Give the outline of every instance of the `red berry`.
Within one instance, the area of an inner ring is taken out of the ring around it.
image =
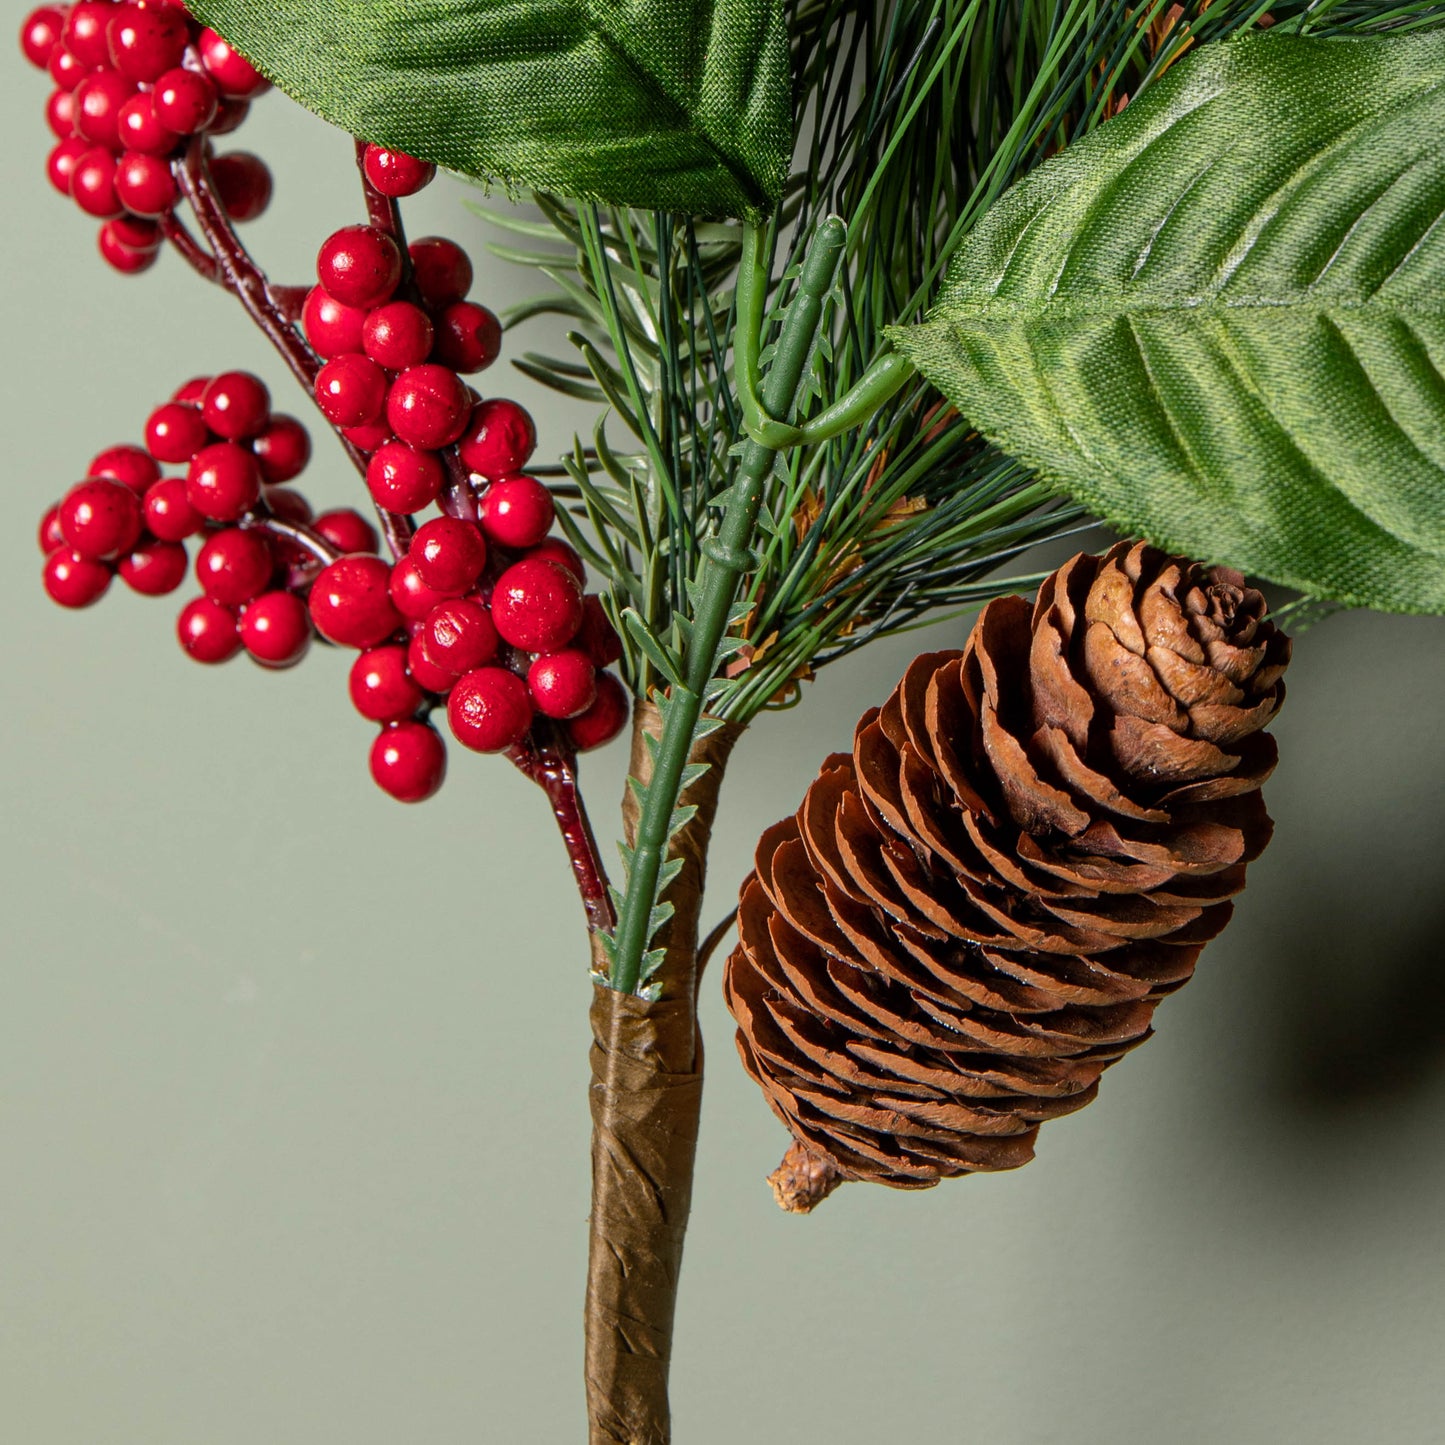
[[[30,13],[22,25],[20,36],[22,50],[29,62],[38,69],[45,69],[55,45],[59,44],[66,16],[63,9],[50,6],[41,6]]]
[[[118,130],[118,145],[126,150],[154,155],[166,155],[173,151],[181,138],[157,119],[152,93],[141,93],[133,96],[120,108]]]
[[[397,643],[362,651],[353,664],[349,676],[349,693],[354,706],[363,717],[376,722],[392,722],[410,718],[425,700],[421,687],[414,682],[407,671],[407,650]]]
[[[78,157],[70,176],[70,193],[82,211],[98,219],[105,220],[119,216],[124,208],[117,194],[116,183],[117,163],[110,150],[104,146],[94,146]]]
[[[65,45],[61,44],[55,47],[47,64],[47,69],[56,86],[61,89],[73,91],[90,72],[90,68],[72,54]]]
[[[370,755],[370,771],[375,782],[389,795],[405,804],[424,801],[436,793],[444,781],[446,769],[445,745],[436,730],[424,723],[404,721],[387,726],[372,744]]]
[[[236,98],[223,98],[218,104],[215,117],[207,128],[207,133],[213,137],[229,134],[239,129],[249,114],[250,104],[248,100]]]
[[[250,152],[236,151],[214,158],[210,163],[211,178],[223,208],[231,220],[238,223],[245,223],[258,218],[265,212],[272,198],[274,185],[271,171],[262,159]]]
[[[555,537],[548,537],[527,552],[529,558],[549,561],[563,567],[573,575],[581,585],[585,586],[586,578],[585,565],[576,550],[561,538]]]
[[[448,446],[459,438],[467,423],[471,402],[467,388],[454,371],[441,365],[426,363],[405,369],[393,382],[386,403],[388,422],[399,439],[420,448],[433,449]]]
[[[414,563],[421,581],[431,588],[448,596],[460,595],[470,587],[481,573],[486,561],[486,545],[480,530],[472,524],[446,515],[429,521],[419,528],[411,544],[408,555]]]
[[[402,259],[395,241],[383,231],[370,226],[356,225],[338,230],[324,242],[318,254],[317,273],[319,282],[331,296],[347,305],[369,309],[380,305],[390,298],[402,278]]]
[[[454,736],[466,746],[480,752],[500,752],[521,741],[532,724],[533,711],[526,685],[514,672],[500,667],[483,667],[462,676],[452,689],[448,701],[448,719]]]
[[[260,379],[250,373],[235,371],[218,374],[210,380],[201,396],[201,414],[211,432],[225,440],[236,441],[257,437],[266,427],[270,419],[270,397],[268,389]]]
[[[196,661],[208,664],[224,663],[242,649],[237,617],[233,610],[207,597],[199,597],[188,603],[179,615],[177,627],[178,638],[184,651]]]
[[[114,183],[116,195],[126,209],[134,214],[147,217],[160,217],[173,209],[179,197],[179,189],[168,162],[161,157],[139,152],[126,152],[117,164]]]
[[[63,195],[70,197],[74,171],[79,159],[91,151],[91,144],[78,136],[61,142],[50,151],[47,162],[47,175],[53,187]]]
[[[328,511],[316,517],[312,528],[342,554],[377,553],[380,543],[376,531],[364,517],[353,509],[343,508]]]
[[[574,718],[586,711],[597,698],[597,670],[592,660],[584,651],[573,648],[536,658],[529,668],[527,681],[530,694],[537,709],[546,716],[558,719]]]
[[[74,93],[61,89],[55,89],[46,104],[46,115],[47,123],[57,139],[64,140],[71,138],[75,134],[76,102]],[[127,107],[122,107],[122,127],[124,124],[124,114]]]
[[[189,37],[185,13],[171,6],[127,4],[113,17],[108,25],[108,49],[112,61],[121,73],[137,81],[150,82],[181,62]]]
[[[152,101],[157,122],[179,135],[191,135],[207,129],[215,118],[219,100],[216,88],[206,76],[180,67],[166,72],[158,79],[152,92]]]
[[[596,700],[585,712],[568,722],[567,730],[575,747],[580,751],[587,751],[601,746],[616,737],[626,725],[630,710],[630,698],[615,674],[603,671],[597,678],[598,692]]]
[[[459,674],[433,660],[425,647],[425,631],[419,628],[410,639],[407,648],[407,662],[409,673],[417,685],[429,692],[441,696],[448,694],[458,678]]]
[[[587,595],[583,600],[583,621],[574,644],[587,652],[599,668],[604,668],[619,660],[623,653],[621,641],[598,597],[594,595]]]
[[[81,555],[93,559],[110,558],[130,550],[139,538],[142,528],[142,516],[139,498],[125,485],[109,478],[101,477],[81,483],[70,490],[60,504],[59,515],[61,530],[67,544]]]
[[[98,234],[98,248],[103,259],[116,271],[125,275],[140,274],[150,269],[159,258],[159,246],[134,247],[124,241],[120,227],[127,218],[121,217],[103,224]]]
[[[384,420],[380,419],[360,426],[341,429],[345,439],[365,455],[370,455],[394,439],[391,430]]]
[[[498,478],[519,472],[524,468],[536,447],[536,433],[530,414],[514,401],[498,398],[477,402],[457,447],[469,471],[487,478]]]
[[[103,229],[110,231],[118,244],[137,251],[155,251],[160,247],[163,239],[159,224],[154,220],[131,215],[123,215],[107,223]]]
[[[109,587],[113,573],[111,568],[104,563],[85,557],[69,548],[61,547],[48,554],[43,571],[43,586],[52,600],[67,608],[84,608],[96,602]]]
[[[435,359],[462,373],[474,373],[485,369],[497,359],[501,349],[501,327],[498,318],[486,308],[474,303],[462,301],[447,306],[438,317],[436,323]]]
[[[581,625],[583,609],[581,588],[574,576],[563,568],[544,560],[524,559],[505,570],[497,581],[491,600],[493,621],[504,640],[528,652],[547,653],[558,651],[575,637]]]
[[[312,587],[309,602],[312,619],[320,633],[334,643],[357,648],[370,648],[385,640],[401,626],[402,618],[390,600],[387,589],[391,568],[377,556],[355,555],[340,558],[322,570]]]
[[[256,68],[227,41],[211,28],[202,29],[196,44],[204,68],[224,97],[249,98],[265,90],[269,84]]]
[[[311,445],[308,431],[300,421],[288,415],[276,414],[250,443],[257,458],[264,484],[272,485],[287,482],[300,475],[310,459]]]
[[[473,599],[461,598],[442,603],[429,614],[424,623],[421,634],[426,655],[434,663],[459,675],[479,667],[495,658],[499,644],[498,634],[486,609]]]
[[[209,443],[210,434],[198,406],[173,401],[156,409],[147,420],[146,447],[159,462],[175,464],[189,461]]]
[[[75,89],[75,126],[80,135],[111,150],[119,149],[120,114],[123,107],[136,93],[136,84],[112,69],[93,71]]]
[[[86,474],[91,477],[109,477],[124,484],[137,495],[143,496],[150,486],[160,478],[160,471],[148,453],[141,448],[128,445],[119,445],[102,452],[92,460]]]
[[[489,541],[514,549],[524,549],[536,546],[549,532],[555,518],[555,509],[550,492],[539,480],[524,474],[501,478],[489,486],[480,503],[480,523]]]
[[[448,594],[435,590],[422,581],[413,557],[401,558],[393,567],[389,581],[389,595],[398,612],[409,621],[422,621],[436,605],[447,599]]]
[[[190,379],[184,383],[174,392],[171,401],[191,405],[198,407],[211,378],[207,376],[198,376]]]
[[[42,554],[47,556],[58,548],[65,546],[64,535],[60,528],[59,515],[59,503],[49,508],[42,519],[38,533],[38,540]]]
[[[200,531],[206,519],[187,501],[185,481],[180,478],[167,478],[154,483],[146,492],[143,504],[143,514],[146,527],[157,538],[168,541],[180,541]]]
[[[363,330],[368,314],[365,309],[346,305],[331,296],[318,285],[310,291],[303,308],[302,323],[311,347],[324,359],[331,359],[342,355],[363,352]]]
[[[145,596],[160,596],[174,591],[184,579],[188,562],[186,550],[183,544],[152,539],[141,543],[117,563],[117,571],[122,580],[136,592]]]
[[[415,284],[424,304],[433,311],[439,311],[457,301],[464,299],[472,284],[473,270],[469,256],[455,243],[442,237],[425,237],[412,242],[408,248],[412,264]]]
[[[107,27],[115,11],[110,0],[81,0],[70,7],[62,33],[62,39],[67,49],[84,65],[92,69],[110,65]]]
[[[257,459],[248,448],[233,442],[220,442],[205,447],[192,459],[186,478],[187,497],[193,507],[207,517],[219,521],[235,521],[253,507],[260,498],[261,474]]]
[[[233,607],[246,603],[267,589],[275,569],[274,555],[265,534],[255,530],[228,528],[213,533],[202,546],[196,558],[195,571],[203,592],[217,602]]]
[[[306,604],[293,593],[281,589],[262,593],[247,604],[241,614],[238,630],[242,644],[253,659],[265,666],[278,669],[294,665],[304,657],[311,640],[311,627]]]
[[[393,301],[372,311],[368,316],[363,329],[363,344],[366,354],[390,371],[401,371],[425,361],[431,352],[434,336],[432,322],[420,308],[406,301]]]
[[[372,143],[366,147],[363,163],[366,176],[373,187],[383,195],[394,198],[401,198],[413,195],[430,183],[435,175],[435,166],[403,152],[386,149]]]
[[[316,377],[315,394],[318,407],[329,420],[339,427],[356,427],[375,421],[381,414],[387,398],[388,378],[381,367],[365,355],[347,354],[328,361]]]
[[[267,509],[279,520],[299,525],[310,524],[313,515],[311,507],[303,495],[291,489],[280,486],[267,486],[264,498]]]
[[[371,496],[384,510],[405,514],[420,511],[437,499],[444,482],[444,470],[436,454],[429,451],[420,451],[399,441],[389,441],[376,451],[368,464],[366,480]]]

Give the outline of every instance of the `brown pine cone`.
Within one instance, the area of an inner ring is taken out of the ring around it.
[[[1281,706],[1290,641],[1265,619],[1266,601],[1234,571],[1210,571],[1142,544],[1120,544],[1102,557],[1078,555],[1043,582],[1034,607],[1013,596],[989,604],[963,650],[918,657],[883,707],[861,718],[851,753],[829,757],[796,815],[767,830],[740,895],[738,943],[724,980],[744,1063],[797,1141],[778,1197],[804,1210],[841,1177],[916,1189],[965,1172],[1014,1168],[1030,1159],[1040,1121],[1077,1110],[1094,1097],[1102,1069],[1148,1037],[1154,1004],[1189,978],[1204,943],[1220,931],[1272,827],[1258,790],[1277,760],[1273,740],[1259,731]]]

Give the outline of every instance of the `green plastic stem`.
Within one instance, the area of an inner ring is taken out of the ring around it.
[[[686,659],[685,687],[674,687],[652,778],[640,818],[626,895],[615,935],[616,947],[608,981],[613,990],[632,992],[637,989],[672,818],[708,684],[712,680],[739,581],[756,563],[750,546],[765,485],[777,451],[750,439],[744,444],[736,480],[716,536],[704,542],[697,605]],[[796,291],[784,315],[774,359],[762,386],[761,405],[773,416],[790,417],[814,346],[824,304],[846,244],[847,229],[840,217],[827,217],[819,226],[803,264]],[[757,256],[756,231],[748,226],[740,282],[738,325],[742,354],[756,366],[761,301],[754,272]]]

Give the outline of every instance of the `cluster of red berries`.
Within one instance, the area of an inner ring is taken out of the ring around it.
[[[231,133],[244,121],[250,102],[269,82],[215,31],[197,25],[181,0],[81,0],[69,6],[43,6],[29,15],[21,28],[21,49],[36,67],[47,70],[55,85],[45,112],[58,141],[47,161],[51,184],[102,225],[98,242],[104,259],[124,274],[138,273],[153,264],[162,242],[161,222],[178,203],[177,158],[194,136]],[[237,222],[252,219],[264,212],[272,192],[271,172],[259,158],[245,151],[208,159],[212,184],[228,215]]]

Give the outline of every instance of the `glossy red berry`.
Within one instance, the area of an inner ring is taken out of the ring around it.
[[[111,61],[123,75],[140,82],[151,82],[181,62],[189,37],[184,11],[168,5],[147,5],[125,4],[111,18],[108,28],[108,48]]]
[[[184,579],[187,571],[188,559],[185,547],[179,543],[152,539],[143,541],[117,563],[118,576],[134,591],[145,596],[161,596],[174,591]]]
[[[299,525],[309,524],[313,516],[312,509],[304,496],[298,492],[282,486],[267,486],[264,496],[266,508],[276,519]]]
[[[179,198],[179,189],[168,162],[163,157],[139,152],[126,152],[117,162],[114,181],[115,193],[124,208],[133,214],[145,217],[160,217],[171,211]]]
[[[500,353],[502,336],[500,321],[490,310],[474,303],[462,301],[447,306],[436,319],[434,359],[462,373],[474,373],[485,369],[495,361]]]
[[[463,745],[480,752],[499,752],[521,741],[531,726],[533,709],[526,685],[514,672],[500,667],[482,667],[466,674],[457,681],[448,698],[448,720],[454,735]]]
[[[341,429],[345,439],[365,455],[370,455],[395,438],[383,418],[360,426]]]
[[[147,452],[141,448],[129,445],[118,445],[100,453],[91,461],[86,474],[91,477],[108,477],[122,483],[139,496],[143,496],[150,486],[160,478],[160,470]]]
[[[202,29],[196,44],[204,68],[222,95],[232,98],[250,98],[264,91],[269,84],[257,69],[227,41],[211,28]]]
[[[435,449],[448,446],[459,438],[467,424],[472,401],[465,385],[453,370],[440,365],[425,363],[405,370],[392,383],[386,402],[387,419],[393,431],[400,440],[422,449]]]
[[[112,233],[116,242],[130,249],[140,251],[157,251],[163,240],[158,222],[133,215],[123,215],[107,223],[104,229]]]
[[[630,710],[630,698],[620,681],[611,672],[601,672],[597,679],[597,698],[585,712],[568,722],[567,730],[575,747],[580,751],[587,751],[601,746],[616,737],[627,724]]]
[[[408,248],[412,264],[415,284],[424,304],[433,311],[438,311],[465,298],[473,283],[473,269],[469,256],[455,243],[442,237],[425,237],[412,242]]]
[[[59,517],[59,503],[49,508],[43,517],[38,532],[38,540],[41,552],[46,556],[57,549],[66,545],[63,533],[60,528]]]
[[[598,596],[590,594],[583,598],[583,620],[574,644],[586,651],[599,668],[604,668],[619,660],[623,652],[621,641],[606,613]]]
[[[159,247],[155,245],[138,247],[127,244],[121,228],[128,218],[121,217],[104,224],[99,231],[97,242],[101,256],[114,270],[124,275],[140,274],[150,269],[158,259]]]
[[[586,652],[573,648],[536,658],[530,666],[527,679],[529,692],[538,711],[553,719],[567,719],[576,717],[592,706],[597,696],[597,669]]]
[[[251,442],[251,448],[258,462],[264,484],[274,485],[291,481],[302,473],[311,458],[311,443],[308,431],[298,419],[283,413],[271,417]]]
[[[315,531],[340,552],[344,554],[377,552],[380,544],[376,530],[361,514],[350,508],[329,510],[317,516],[312,524]]]
[[[347,428],[357,427],[376,421],[381,415],[387,399],[388,379],[384,370],[368,357],[357,354],[345,354],[328,361],[318,374],[315,383],[315,396],[318,407],[333,424]]]
[[[236,521],[255,505],[260,498],[261,476],[258,460],[246,446],[232,442],[218,442],[203,448],[191,461],[186,480],[187,497],[193,507],[207,517],[219,521]]]
[[[61,44],[55,47],[47,64],[48,73],[58,88],[73,91],[89,72],[90,68],[72,54],[65,45]]]
[[[215,85],[204,75],[179,67],[166,72],[157,81],[152,92],[152,101],[157,122],[179,135],[191,135],[207,129],[216,116],[219,98]]]
[[[134,82],[112,70],[101,70],[90,73],[75,89],[75,126],[78,133],[98,145],[114,150],[119,149],[120,119],[122,108],[136,93],[137,88]]]
[[[156,409],[148,419],[146,429],[146,447],[159,462],[175,464],[189,461],[210,442],[210,434],[198,406],[172,401]]]
[[[504,641],[529,652],[548,653],[562,649],[576,636],[582,621],[583,609],[581,588],[574,576],[563,568],[544,560],[524,559],[505,570],[497,581],[491,600],[492,618]]]
[[[356,225],[338,230],[324,242],[318,254],[317,279],[329,295],[347,305],[368,309],[381,305],[391,297],[402,276],[402,260],[398,247],[389,235],[375,227]]]
[[[43,69],[47,66],[51,53],[60,40],[66,16],[64,10],[53,6],[41,6],[30,13],[22,25],[20,34],[22,50],[29,62],[38,69]]]
[[[418,622],[424,619],[435,606],[447,599],[449,594],[433,589],[423,582],[417,570],[414,558],[407,556],[398,561],[392,569],[389,581],[389,596],[400,615],[409,621]]]
[[[47,124],[57,139],[66,140],[75,135],[76,105],[74,93],[61,89],[55,89],[46,104],[46,114]],[[124,113],[126,108],[122,107],[122,128],[124,125]]]
[[[303,658],[310,644],[312,632],[306,604],[293,593],[281,589],[262,593],[244,607],[239,621],[239,634],[243,647],[253,659],[265,666],[278,669],[294,665]]]
[[[373,742],[370,753],[370,770],[375,783],[392,797],[404,803],[423,802],[436,793],[444,781],[446,770],[445,746],[439,734],[428,724],[403,720],[386,727]]]
[[[480,501],[480,523],[489,541],[508,548],[523,549],[534,547],[546,537],[555,519],[555,508],[549,490],[534,477],[519,474],[501,478],[490,485]]]
[[[410,639],[406,650],[408,671],[415,683],[428,692],[440,696],[446,696],[455,684],[459,674],[433,660],[427,650],[425,630],[419,627]]]
[[[376,722],[392,722],[410,718],[425,700],[421,687],[412,679],[407,669],[407,649],[399,644],[389,644],[362,652],[353,663],[349,676],[349,693],[354,706],[363,717]]]
[[[368,490],[378,505],[391,512],[407,514],[420,511],[437,499],[444,482],[444,470],[436,453],[418,450],[399,441],[389,441],[374,453],[368,465],[366,479]]]
[[[82,211],[98,219],[105,220],[119,216],[124,208],[118,196],[116,185],[117,162],[109,149],[104,146],[94,146],[76,159],[70,178],[70,194]]]
[[[198,407],[211,378],[207,376],[199,376],[191,378],[176,389],[171,398],[172,402],[186,404]]]
[[[463,461],[470,471],[490,479],[518,473],[524,468],[536,447],[536,431],[530,414],[516,402],[501,397],[476,403],[458,446]]]
[[[495,659],[499,645],[499,637],[486,609],[473,599],[459,598],[442,603],[430,613],[423,624],[422,637],[427,658],[458,675],[479,667]]]
[[[81,157],[89,154],[92,148],[89,142],[78,136],[61,142],[50,151],[47,161],[47,176],[55,190],[67,197],[71,196],[71,188],[75,168]]]
[[[202,596],[193,600],[184,607],[178,617],[177,634],[183,650],[196,661],[208,664],[219,664],[228,660],[242,649],[236,612],[208,597]]]
[[[224,440],[238,441],[257,437],[266,427],[270,419],[270,395],[266,385],[257,377],[247,372],[233,371],[222,373],[212,378],[203,391],[201,399],[201,414],[210,431]]]
[[[431,182],[435,175],[435,166],[403,152],[388,149],[373,144],[366,147],[363,160],[364,171],[372,186],[383,195],[394,198],[404,198],[415,194]]]
[[[143,503],[143,515],[146,528],[159,539],[178,542],[200,531],[206,519],[187,500],[185,480],[178,478],[167,478],[156,482],[146,492]]]
[[[139,538],[142,528],[141,501],[127,486],[110,478],[100,477],[81,483],[70,490],[60,504],[59,515],[61,530],[67,544],[82,556],[94,559],[110,558],[129,551]]]
[[[431,353],[434,337],[432,321],[420,308],[406,301],[393,301],[370,312],[363,328],[363,346],[367,355],[388,370],[401,371],[424,362]]]
[[[160,156],[169,154],[179,143],[180,137],[157,119],[152,93],[141,93],[132,96],[121,108],[119,116],[119,131],[118,144],[125,150]]]
[[[42,575],[44,588],[51,599],[63,607],[78,609],[86,607],[97,601],[109,587],[113,573],[109,565],[81,555],[69,547],[60,547],[47,556]]]
[[[213,158],[210,164],[210,173],[218,197],[229,218],[236,223],[245,223],[259,218],[269,206],[274,190],[272,172],[261,158],[249,152],[237,151]]]
[[[310,290],[303,308],[302,324],[312,348],[325,360],[363,351],[363,329],[369,313],[363,308],[344,305],[318,286]]]
[[[216,137],[232,133],[241,127],[250,112],[250,101],[238,98],[222,98],[218,105],[215,117],[207,128],[208,135]]]
[[[195,564],[196,576],[205,594],[214,600],[231,607],[236,607],[252,600],[268,588],[275,568],[274,555],[268,539],[260,531],[229,528],[211,534],[198,553]]]
[[[483,535],[475,525],[444,515],[427,522],[415,534],[408,555],[414,563],[420,579],[429,587],[447,596],[460,595],[471,587],[485,566],[487,552]]]
[[[110,0],[80,0],[70,6],[61,36],[64,45],[82,63],[91,69],[109,66],[108,25],[115,12]]]
[[[340,558],[322,570],[311,589],[309,606],[313,622],[320,633],[334,643],[357,648],[370,648],[384,641],[402,625],[402,618],[392,603],[387,591],[391,568],[377,556],[354,555]]]
[[[527,552],[529,558],[549,561],[564,568],[576,578],[579,584],[585,586],[586,578],[585,564],[575,549],[559,537],[548,537]]]

